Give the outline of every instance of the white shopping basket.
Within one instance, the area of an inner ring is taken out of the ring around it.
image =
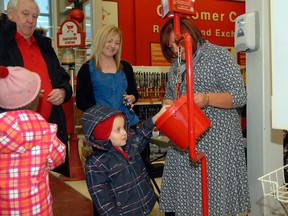
[[[288,216],[288,211],[285,206],[284,203],[288,203],[288,183],[285,182],[285,172],[288,172],[288,164],[275,170],[263,176],[258,178],[259,182],[261,180],[264,197],[266,197],[270,196],[279,201],[279,202],[285,211],[287,216]]]
[[[265,197],[270,196],[271,196],[279,201],[283,203],[288,203],[288,192],[287,187],[288,183],[285,183],[285,177],[284,173],[287,168],[288,170],[288,164],[275,170],[263,176],[258,178],[259,182],[260,180],[262,184],[263,193]]]

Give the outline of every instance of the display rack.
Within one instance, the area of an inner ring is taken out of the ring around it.
[[[135,104],[138,105],[161,104],[162,101],[165,93],[165,89],[167,80],[167,75],[169,71],[170,66],[133,66],[134,76],[135,74],[135,79],[139,96],[138,102]]]
[[[139,124],[140,124],[149,117],[154,115],[161,109],[162,105],[162,101],[165,93],[165,89],[167,80],[167,75],[169,71],[170,67],[168,66],[133,66],[133,69],[138,92],[139,94],[139,98],[133,109],[139,118]],[[156,140],[160,140],[160,136],[151,139],[150,144],[150,158],[153,162],[156,158],[160,158],[164,160],[167,150],[167,146],[163,146],[163,142],[153,142]]]

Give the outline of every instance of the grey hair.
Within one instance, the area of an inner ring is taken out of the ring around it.
[[[18,5],[20,0],[9,0],[8,2],[7,9],[10,9],[17,10]],[[34,0],[30,0],[36,3],[34,4],[38,5],[37,6],[39,13],[40,11],[40,9],[38,3]]]
[[[16,10],[19,2],[19,0],[10,0],[8,1],[7,10],[8,8]]]

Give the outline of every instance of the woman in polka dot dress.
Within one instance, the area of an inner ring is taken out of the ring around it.
[[[181,33],[188,32],[191,36],[193,47],[194,100],[197,106],[200,107],[211,122],[211,127],[196,140],[196,152],[204,152],[207,158],[209,216],[236,215],[251,208],[250,203],[245,153],[240,122],[240,117],[236,109],[246,105],[246,92],[238,65],[228,51],[224,48],[214,45],[210,43],[202,37],[201,32],[187,17],[180,20],[180,29]],[[168,149],[163,176],[160,203],[160,210],[166,212],[166,215],[191,216],[202,216],[202,208],[201,166],[190,159],[188,150],[180,150],[175,144]],[[175,40],[174,27],[174,19],[169,19],[161,30],[160,36],[162,51],[164,56],[171,64],[166,90],[165,96],[163,104],[172,104],[177,98],[177,91],[180,96],[186,93],[186,78],[185,45],[180,43],[179,47]],[[175,89],[178,83],[179,88]]]

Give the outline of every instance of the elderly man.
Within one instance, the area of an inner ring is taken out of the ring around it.
[[[38,4],[33,0],[9,0],[7,8],[7,14],[1,14],[0,19],[0,65],[9,66],[22,66],[29,70],[37,72],[40,76],[42,81],[41,86],[41,91],[43,95],[41,99],[37,111],[49,122],[58,124],[58,131],[57,135],[60,140],[67,145],[68,139],[65,114],[61,106],[61,104],[68,101],[72,95],[72,88],[69,82],[70,78],[69,74],[61,67],[57,56],[51,44],[51,39],[44,36],[38,31],[36,29],[37,20],[40,12]],[[53,170],[69,177],[69,171],[68,158],[66,157],[65,163]]]

